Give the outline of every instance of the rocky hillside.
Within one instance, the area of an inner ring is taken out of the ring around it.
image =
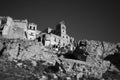
[[[71,52],[68,48],[67,50],[67,46],[64,48],[59,48],[58,51],[53,48],[43,46],[41,42],[39,42],[36,40],[32,41],[16,40],[5,39],[1,39],[0,42],[0,79],[3,80],[119,80],[120,78],[120,44],[115,44],[106,42],[96,41],[90,40],[92,41],[86,40],[80,40],[77,44],[73,44],[75,45],[75,49],[72,51]]]

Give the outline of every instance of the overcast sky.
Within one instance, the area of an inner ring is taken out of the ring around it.
[[[95,1],[90,0],[86,1],[86,0],[83,1],[79,0],[40,0],[7,0],[9,1],[2,0],[4,1],[0,2],[0,16],[9,16],[14,18],[15,19],[28,19],[29,22],[33,22],[37,24],[39,30],[43,30],[48,27],[53,27],[58,23],[63,20],[65,21],[67,28],[67,33],[71,36],[72,36],[77,40],[87,39],[90,40],[96,40],[114,42],[120,42],[120,9],[119,7],[120,3],[116,2],[109,2],[111,1],[106,2],[99,0],[93,0]]]

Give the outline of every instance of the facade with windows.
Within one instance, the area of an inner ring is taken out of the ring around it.
[[[41,38],[43,38],[43,42],[45,46],[53,46],[64,47],[72,43],[73,43],[74,40],[75,39],[66,34],[66,26],[64,22],[60,22],[58,25],[57,24],[55,29],[48,28],[45,30],[43,31],[47,34],[43,34],[45,35]]]
[[[37,25],[33,23],[31,23],[28,25],[27,32],[27,38],[28,40],[32,40],[36,39],[37,33]]]

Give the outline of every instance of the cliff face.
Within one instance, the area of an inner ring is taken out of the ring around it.
[[[52,48],[43,46],[42,43],[37,41],[38,40],[30,41],[18,40],[14,40],[4,39],[6,40],[1,39],[0,42],[0,56],[1,54],[0,61],[0,74],[2,79],[3,77],[3,80],[9,78],[13,80],[38,80],[61,80],[65,79],[70,80],[78,80],[81,78],[87,80],[95,80],[99,79],[106,80],[113,79],[119,80],[120,76],[120,51],[120,44],[114,44],[106,42],[95,41],[91,40],[92,41],[84,40],[80,40],[75,47],[76,48],[72,51],[70,51],[66,48],[62,49],[58,49],[58,51]],[[114,78],[114,74],[116,74],[116,77]]]

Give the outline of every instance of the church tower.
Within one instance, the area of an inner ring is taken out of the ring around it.
[[[56,34],[62,37],[63,38],[65,38],[66,34],[66,26],[64,21],[61,21],[56,27]]]

